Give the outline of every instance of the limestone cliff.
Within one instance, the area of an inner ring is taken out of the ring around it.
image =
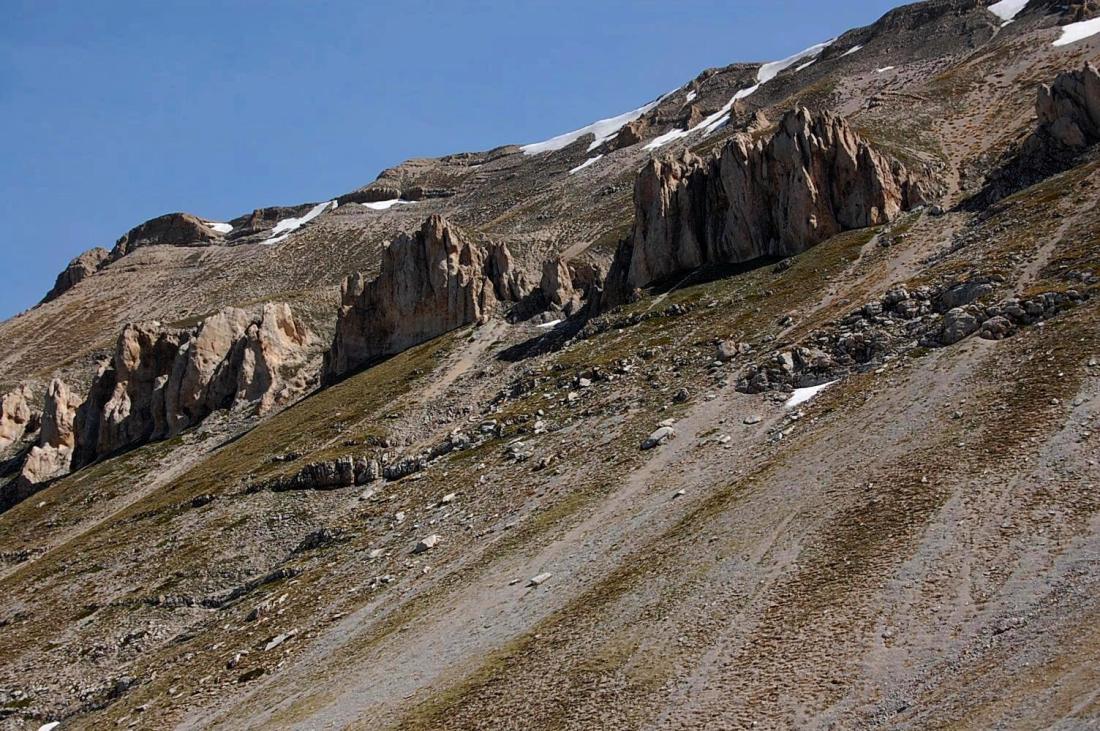
[[[93,382],[87,399],[76,412],[74,468],[124,448],[173,435],[196,424],[218,409],[249,407],[260,414],[285,401],[304,388],[304,381],[288,382],[283,374],[303,363],[311,334],[294,316],[287,304],[267,303],[258,317],[236,308],[224,309],[191,329],[169,329],[158,324],[128,325],[119,336],[112,360],[101,367]]]
[[[499,298],[516,299],[528,290],[525,279],[515,275],[507,249],[497,243],[490,250],[464,240],[455,228],[442,217],[435,215],[426,220],[418,233],[400,235],[383,251],[380,274],[368,283],[361,273],[352,274],[344,282],[334,342],[325,357],[324,380],[330,382],[378,357],[394,354],[462,326],[485,322],[497,306]]]
[[[799,109],[785,114],[771,138],[757,141],[745,134],[736,135],[716,154],[703,160],[688,153],[677,160],[652,160],[637,177],[634,194],[635,220],[630,242],[617,253],[603,304],[617,304],[632,290],[701,266],[744,262],[761,257],[794,255],[844,230],[884,224],[922,200],[921,183],[899,163],[878,152],[856,134],[843,119],[830,113]]]

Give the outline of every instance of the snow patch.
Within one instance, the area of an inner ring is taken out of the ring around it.
[[[795,70],[797,72],[801,71],[811,66],[816,62],[816,58],[807,62],[796,67]]]
[[[856,45],[845,52],[841,56],[842,58],[853,54],[861,50],[864,47],[861,45]]]
[[[757,72],[757,84],[738,91],[727,104],[703,120],[693,128],[681,130],[675,129],[650,141],[643,149],[652,150],[701,130],[705,136],[712,134],[729,122],[732,108],[735,102],[752,95],[763,85],[775,78],[778,74],[800,61],[810,58],[815,59],[836,40],[832,39],[826,42],[814,45],[800,52],[782,60],[763,64]]]
[[[881,68],[875,69],[876,73],[884,73],[895,69],[897,67],[893,66],[887,66]]]
[[[834,381],[816,386],[796,389],[784,404],[784,408],[793,408],[814,398],[821,392],[838,381]]]
[[[564,321],[560,319],[555,320],[540,324],[536,326],[537,328],[546,329],[554,328],[558,325]]]
[[[689,92],[686,96],[685,103],[689,103],[693,101],[697,98],[697,92],[693,90]]]
[[[600,154],[588,159],[584,162],[576,167],[570,170],[570,174],[574,174],[585,169],[600,160],[603,156],[603,154]]]
[[[770,81],[783,71],[799,62],[809,58],[816,58],[836,40],[832,39],[826,42],[814,45],[794,55],[782,60],[765,64],[760,69],[757,76],[758,86]]]
[[[228,234],[233,230],[233,226],[228,223],[224,223],[205,221],[207,226],[217,232],[223,234]]]
[[[594,150],[615,136],[624,125],[634,121],[657,106],[666,95],[642,107],[620,115],[599,121],[571,132],[563,134],[545,141],[522,146],[521,149],[525,155],[531,155],[547,152],[561,150],[587,134],[593,134],[595,138],[588,148],[588,152]]]
[[[52,731],[57,728],[61,723],[56,721],[54,722],[50,722],[40,726],[38,731]]]
[[[292,233],[319,216],[327,210],[334,209],[338,206],[338,202],[334,200],[318,204],[303,216],[298,218],[289,218],[278,222],[271,231],[270,237],[262,243],[268,245],[273,245],[285,240]]]
[[[411,205],[412,201],[404,201],[400,199],[392,199],[390,200],[362,203],[362,205],[372,210],[379,211],[387,210],[397,205]]]
[[[1017,15],[1026,7],[1028,0],[1001,0],[986,8],[991,12],[1000,18],[1003,22],[1002,26],[1012,22]]]
[[[1071,44],[1100,33],[1100,17],[1093,19],[1070,24],[1063,26],[1061,37],[1053,42],[1053,45],[1057,47]]]

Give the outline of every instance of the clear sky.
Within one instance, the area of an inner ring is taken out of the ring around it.
[[[324,200],[372,181],[381,170],[412,156],[429,156],[537,141],[633,108],[690,80],[704,68],[737,62],[774,60],[877,18],[901,0],[439,0],[379,2],[371,0],[0,0],[0,319],[36,304],[71,257],[96,245],[108,248],[130,227],[162,213],[180,210],[223,221],[261,206]]]

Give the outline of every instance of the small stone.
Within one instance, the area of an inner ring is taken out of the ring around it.
[[[416,546],[413,551],[414,554],[420,554],[432,549],[438,544],[441,539],[439,535],[433,534],[421,540]]]
[[[655,431],[642,443],[641,448],[644,450],[649,450],[662,445],[675,438],[676,432],[669,426],[659,428]]]
[[[754,425],[759,423],[763,420],[760,416],[756,415],[749,415],[742,420],[745,425]]]
[[[385,553],[384,549],[380,548],[376,548],[371,550],[368,554],[368,558],[372,560],[382,557]]]
[[[541,573],[531,578],[528,583],[528,587],[537,587],[541,585],[547,581],[552,577],[552,573]]]
[[[680,489],[682,490],[678,490],[673,496],[673,499],[676,499],[682,497],[686,495],[686,490],[684,489]]]
[[[452,503],[457,497],[457,493],[449,493],[443,497],[440,501],[440,505],[446,505]]]
[[[274,649],[281,645],[296,634],[293,630],[292,632],[280,634],[270,640],[265,647],[264,652],[269,651]]]

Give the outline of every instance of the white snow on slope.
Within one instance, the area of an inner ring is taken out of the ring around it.
[[[792,394],[784,404],[784,408],[793,408],[814,398],[821,392],[838,381],[831,382],[810,387],[795,389]]]
[[[799,62],[812,57],[815,58],[836,40],[832,39],[826,42],[814,45],[794,55],[782,60],[765,64],[760,69],[757,76],[758,86],[770,81],[783,71]]]
[[[1100,33],[1100,17],[1066,25],[1062,27],[1062,34],[1060,38],[1053,42],[1053,46],[1065,46],[1085,39]]]
[[[404,201],[400,199],[392,199],[384,201],[362,203],[362,205],[372,210],[381,211],[387,210],[397,205],[411,205],[412,201]]]
[[[303,216],[298,218],[290,218],[279,221],[271,231],[270,238],[262,243],[269,245],[276,244],[288,238],[290,234],[331,208],[335,209],[339,204],[335,201],[328,201],[317,205]]]
[[[692,102],[697,96],[697,92],[693,90],[689,92],[686,96],[685,102],[688,103]]]
[[[228,223],[211,222],[207,220],[206,225],[215,231],[224,234],[228,234],[233,230],[233,226]]]
[[[783,60],[763,64],[757,72],[757,84],[738,91],[727,104],[692,128],[681,130],[674,129],[650,141],[644,148],[648,150],[655,149],[701,130],[708,136],[729,122],[731,110],[735,102],[751,95],[763,85],[775,78],[778,74],[797,63],[811,57],[815,60],[818,55],[833,43],[834,39],[817,44]]]
[[[864,47],[861,45],[856,45],[841,55],[841,57],[845,57],[853,54],[857,52]]]
[[[576,167],[575,167],[569,171],[570,174],[574,174],[592,165],[602,158],[604,155],[600,154],[588,159],[584,162]]]
[[[38,731],[52,731],[57,728],[61,723],[56,721],[44,724],[39,727]]]
[[[1024,9],[1029,0],[1001,0],[986,8],[991,12],[1003,20],[1003,25],[1007,25]]]
[[[542,142],[522,146],[521,150],[527,155],[531,155],[563,149],[587,134],[592,134],[596,137],[587,150],[592,151],[616,135],[623,126],[637,119],[657,106],[664,96],[646,105],[618,116],[601,120],[572,132],[566,133]]]
[[[541,329],[548,329],[553,328],[560,324],[564,320],[558,319],[547,322],[535,326]]]
[[[876,73],[884,73],[888,71],[893,70],[897,67],[894,66],[888,66],[876,69]]]
[[[796,72],[801,71],[811,66],[815,63],[817,59],[813,59],[796,67],[795,70]]]

